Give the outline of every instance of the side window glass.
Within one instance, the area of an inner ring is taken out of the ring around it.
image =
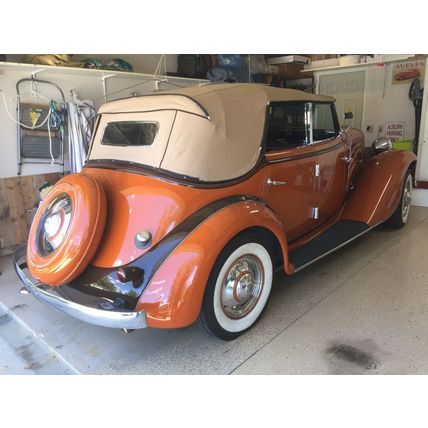
[[[322,104],[312,103],[312,110],[313,142],[315,142],[333,138],[338,135],[338,131],[334,118],[332,104]]]
[[[269,151],[285,149],[300,146],[308,143],[305,122],[305,103],[273,103],[269,106],[268,117],[268,126],[266,144],[266,150]]]

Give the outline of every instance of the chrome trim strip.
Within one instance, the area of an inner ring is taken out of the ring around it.
[[[80,320],[88,323],[110,328],[129,329],[141,329],[147,327],[146,313],[142,311],[120,311],[114,310],[110,311],[83,305],[64,298],[57,294],[52,290],[47,291],[45,286],[39,282],[33,283],[27,275],[23,271],[26,267],[26,254],[18,254],[19,249],[14,257],[14,264],[16,272],[27,290],[36,298],[40,301],[47,304]]]
[[[316,140],[310,145],[313,146],[314,146],[318,144],[322,144],[333,140],[338,138],[339,135],[335,135],[335,136],[327,138],[320,140]]]
[[[304,108],[305,114],[305,120],[306,130],[305,135],[306,133],[306,139],[305,143],[308,145],[312,145],[313,143],[313,137],[312,116],[312,103],[306,103]]]
[[[308,266],[312,264],[337,250],[351,242],[365,234],[383,222],[380,222],[375,225],[370,227],[352,238],[348,240],[336,247],[330,250],[314,259],[294,270],[294,273],[298,272],[302,270]]]
[[[344,144],[342,140],[340,142],[332,146],[325,148],[321,148],[318,150],[311,152],[299,154],[272,160],[267,159],[267,156],[265,155],[266,160],[268,164],[272,164],[281,162],[285,162],[302,159],[307,157],[311,157],[315,156],[335,150],[340,146]],[[318,144],[318,143],[312,145],[307,145],[298,147],[297,149],[302,148],[312,147]],[[275,153],[273,152],[269,152],[269,155]]]

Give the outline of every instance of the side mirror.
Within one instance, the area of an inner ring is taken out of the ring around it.
[[[392,142],[390,138],[386,137],[379,137],[373,142],[372,147],[373,151],[377,153],[382,153],[380,152],[388,151],[392,149]]]

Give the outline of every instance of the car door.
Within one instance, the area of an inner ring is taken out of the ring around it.
[[[318,223],[313,209],[317,206],[317,196],[315,190],[315,171],[318,160],[316,149],[310,145],[308,130],[306,125],[308,118],[310,105],[306,103],[294,103],[276,102],[269,105],[267,134],[265,149],[266,164],[264,177],[263,198],[274,211],[281,221],[289,241],[294,240],[304,235],[316,227]]]
[[[349,148],[341,133],[333,103],[312,103],[311,114],[311,146],[315,149],[318,154],[318,161],[316,166],[315,181],[317,220],[319,225],[326,221],[339,211],[343,205],[347,192],[347,188]]]

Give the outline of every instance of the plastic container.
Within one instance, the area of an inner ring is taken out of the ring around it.
[[[392,143],[392,149],[395,150],[399,150],[410,151],[412,150],[413,142],[415,142],[411,139],[406,139],[408,140],[397,140]]]

